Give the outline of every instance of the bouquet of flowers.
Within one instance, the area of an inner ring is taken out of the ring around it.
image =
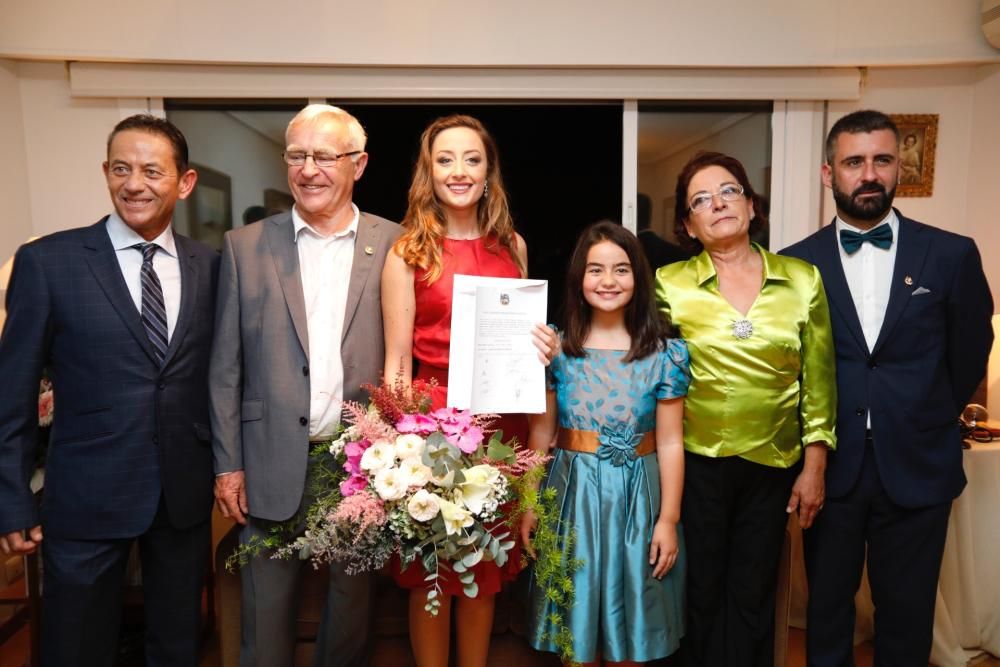
[[[393,385],[365,386],[373,398],[369,406],[346,402],[344,409],[346,427],[334,441],[317,446],[312,452],[306,492],[314,499],[304,514],[276,527],[267,539],[245,545],[230,560],[241,563],[265,547],[276,557],[311,559],[316,566],[338,560],[349,573],[378,570],[395,554],[404,568],[418,561],[427,573],[427,612],[438,613],[441,577],[457,576],[467,596],[475,596],[479,590],[472,568],[481,561],[492,561],[503,567],[516,543],[510,527],[524,510],[525,490],[537,487],[547,456],[503,441],[502,431],[485,438],[495,417],[446,408],[430,411],[429,385],[416,380],[408,390],[399,380]],[[304,526],[306,530],[291,540],[288,535]]]

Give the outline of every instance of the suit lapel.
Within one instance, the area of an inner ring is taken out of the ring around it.
[[[375,258],[375,251],[380,234],[378,222],[373,222],[364,213],[360,213],[358,227],[355,242],[353,260],[347,296],[341,343],[345,340],[352,320],[357,309],[366,283],[372,270]]]
[[[198,266],[193,260],[194,255],[187,246],[187,239],[175,233],[174,237],[181,275],[181,299],[178,317],[170,342],[163,361],[163,368],[168,364],[176,352],[189,328],[198,294],[196,287],[198,283]]]
[[[888,303],[882,326],[872,353],[877,353],[891,334],[906,306],[916,285],[920,285],[920,275],[929,247],[929,240],[920,227],[896,211],[899,222],[899,235]]]
[[[297,250],[291,213],[289,212],[279,217],[261,222],[267,225],[267,238],[278,277],[296,334],[307,359],[309,355],[308,332],[307,319]]]
[[[120,265],[106,229],[107,216],[91,227],[83,245],[92,252],[87,257],[87,262],[99,285],[118,314],[137,342],[153,363],[157,363],[152,345],[141,322],[141,317],[130,294],[121,271]]]
[[[867,345],[853,298],[844,271],[836,234],[835,220],[816,235],[814,241],[816,245],[814,256],[817,266],[820,270],[828,296],[828,300],[840,314],[849,330],[862,350],[868,351]]]

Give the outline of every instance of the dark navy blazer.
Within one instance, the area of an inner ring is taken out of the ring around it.
[[[213,479],[208,412],[207,379],[219,258],[209,247],[175,233],[181,276],[181,303],[177,322],[161,369],[154,360],[153,351],[123,277],[105,225],[106,218],[92,226],[55,233],[19,248],[7,294],[7,317],[0,345],[0,535],[40,523],[35,501],[28,488],[37,436],[38,381],[43,368],[48,368],[56,397],[40,519],[46,535],[77,539],[110,539],[134,537],[149,529],[162,493],[171,523],[180,529],[208,519],[211,510]]]
[[[978,251],[972,239],[907,219],[896,211],[899,222],[898,244],[885,320],[873,350],[869,352],[842,265],[834,223],[781,252],[810,262],[820,268],[830,307],[837,361],[838,408],[837,423],[838,449],[829,456],[827,472],[827,495],[834,498],[848,494],[857,479],[864,457],[867,416],[870,412],[876,462],[883,486],[894,503],[906,507],[920,507],[947,502],[958,496],[966,484],[957,418],[984,375],[993,337],[991,322],[993,303]]]

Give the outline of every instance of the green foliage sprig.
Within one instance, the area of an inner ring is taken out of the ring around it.
[[[583,560],[572,557],[576,540],[576,532],[574,527],[561,536],[559,532],[560,519],[555,488],[549,488],[539,491],[539,485],[545,469],[537,468],[518,479],[515,485],[521,500],[519,507],[522,513],[533,512],[538,520],[532,540],[536,556],[534,571],[535,583],[554,607],[547,619],[554,629],[544,634],[542,638],[553,642],[563,663],[575,667],[579,665],[574,656],[572,631],[566,621],[569,610],[573,607],[575,599],[573,576],[584,564]],[[521,516],[510,519],[515,523]]]
[[[227,571],[231,573],[245,566],[255,557],[262,556],[271,557],[287,546],[304,527],[307,531],[319,525],[323,520],[343,499],[337,490],[344,475],[341,462],[330,452],[332,440],[316,444],[310,452],[305,485],[305,498],[295,515],[283,522],[272,522],[265,537],[254,535],[245,543],[240,544],[226,560],[225,565]],[[306,549],[298,554],[302,560],[308,559],[311,554]],[[287,552],[283,557],[291,557]]]

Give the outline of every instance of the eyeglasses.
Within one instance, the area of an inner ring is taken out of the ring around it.
[[[689,203],[689,212],[700,212],[705,210],[711,206],[715,196],[719,196],[724,201],[730,202],[738,200],[744,193],[744,188],[738,184],[727,184],[722,186],[719,190],[713,193],[705,192],[696,193],[691,199]]]
[[[282,153],[283,158],[287,165],[297,167],[304,166],[306,159],[311,157],[317,167],[332,167],[342,158],[360,154],[362,151],[357,150],[344,153],[307,153],[300,151],[291,151]]]

